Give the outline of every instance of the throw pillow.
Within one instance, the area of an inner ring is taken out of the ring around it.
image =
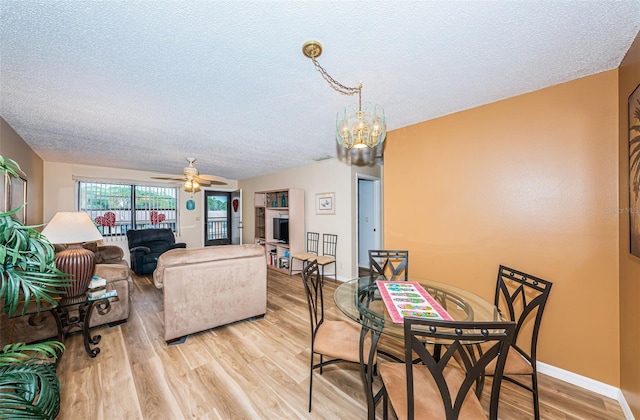
[[[95,253],[96,253],[98,249],[97,242],[85,242],[87,243],[83,243],[83,248],[87,249]]]

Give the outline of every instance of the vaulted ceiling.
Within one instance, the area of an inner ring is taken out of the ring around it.
[[[640,0],[604,1],[312,1],[100,1],[0,1],[0,114],[44,160],[181,174],[186,157],[196,157],[201,172],[236,179],[244,179],[336,156],[335,113],[356,100],[332,90],[301,51],[303,42],[313,39],[322,43],[324,51],[317,61],[339,82],[350,87],[363,83],[363,101],[383,105],[390,130],[618,67],[640,27]]]

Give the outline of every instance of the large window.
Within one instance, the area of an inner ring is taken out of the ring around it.
[[[152,186],[105,183],[78,181],[78,209],[88,213],[93,220],[103,236],[124,235],[128,229],[162,228],[169,228],[176,232],[177,228],[177,188]]]

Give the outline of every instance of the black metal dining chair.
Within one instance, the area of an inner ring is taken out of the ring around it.
[[[325,274],[325,267],[333,264],[334,268],[334,280],[337,281],[337,267],[336,262],[337,244],[337,240],[338,236],[335,234],[323,234],[323,241],[322,247],[323,251],[323,255],[317,257],[317,261],[321,271],[321,277],[324,282]]]
[[[369,268],[371,276],[379,275],[383,276],[389,280],[408,280],[408,261],[409,255],[408,250],[368,250],[369,260]]]
[[[308,304],[311,332],[310,372],[309,379],[309,412],[311,412],[312,402],[313,370],[319,369],[321,375],[323,367],[332,364],[346,362],[360,364],[360,337],[361,329],[358,323],[351,321],[337,321],[325,319],[323,292],[323,282],[318,270],[318,264],[315,260],[308,263],[302,273],[302,277]],[[365,341],[364,346],[367,352],[369,351],[368,345]],[[315,363],[316,355],[319,356],[319,362]]]
[[[378,391],[374,391],[374,378],[377,371],[378,352],[377,347],[385,322],[384,316],[369,309],[371,302],[375,300],[375,285],[369,285],[359,290],[356,299],[356,303],[360,316],[361,328],[359,344],[360,353],[362,356],[360,359],[360,370],[367,402],[367,406],[368,420],[375,420],[375,412],[377,404],[382,400],[384,401],[384,412],[387,413],[387,404],[383,386]]]
[[[405,363],[378,363],[378,369],[384,385],[383,397],[386,395],[398,418],[412,420],[416,417],[453,420],[462,419],[487,418],[477,395],[470,390],[490,363],[495,366],[492,396],[489,408],[489,419],[497,419],[497,415],[501,378],[510,345],[513,340],[516,326],[515,322],[464,322],[411,318],[404,318],[405,342]],[[483,343],[482,352],[478,351],[479,347],[469,343]],[[435,345],[425,345],[425,343],[439,343]]]
[[[290,270],[290,276],[298,272],[302,272],[302,271],[309,261],[316,259],[318,255],[319,239],[319,233],[315,232],[307,232],[307,236],[306,251],[304,252],[295,253],[291,255]],[[302,269],[294,271],[294,260],[301,261]]]
[[[533,400],[534,418],[538,420],[540,418],[538,384],[537,375],[537,344],[542,316],[553,284],[550,282],[500,264],[498,272],[494,303],[504,318],[516,323],[515,336],[506,363],[503,374],[504,379],[517,385],[531,392]],[[489,365],[486,373],[487,377],[493,375],[493,366]],[[526,382],[520,380],[523,376],[530,377],[531,386]],[[482,389],[482,381],[480,381],[476,394],[480,396]],[[527,327],[523,328],[526,323]]]

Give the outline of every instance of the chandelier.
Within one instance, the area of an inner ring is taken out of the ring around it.
[[[362,82],[356,87],[348,87],[341,84],[331,77],[316,59],[322,52],[322,45],[316,41],[309,41],[303,44],[302,50],[304,55],[311,59],[317,70],[333,89],[344,95],[358,95],[358,101],[357,108],[353,105],[338,112],[336,118],[336,141],[347,150],[368,148],[373,149],[384,142],[386,135],[386,124],[384,110],[380,105],[362,105]]]

